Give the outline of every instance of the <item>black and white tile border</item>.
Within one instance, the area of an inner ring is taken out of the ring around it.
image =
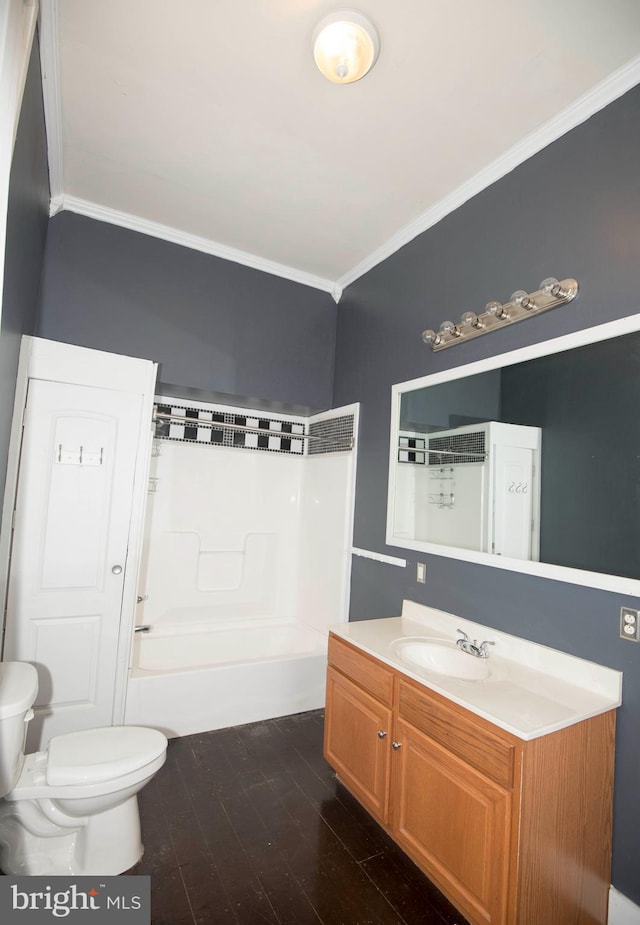
[[[180,405],[157,404],[157,412],[175,417],[184,417],[184,423],[157,420],[155,434],[156,438],[180,442],[243,448],[299,455],[304,455],[304,437],[305,427],[303,423],[267,417],[254,412],[243,414],[221,410],[207,410]],[[235,430],[234,426],[251,428],[261,432]]]
[[[309,427],[309,433],[323,440],[306,440],[306,425],[302,422],[281,417],[271,417],[252,411],[244,412],[230,411],[218,406],[211,406],[211,410],[161,402],[155,405],[157,413],[185,419],[177,422],[156,420],[155,437],[162,440],[208,445],[230,447],[296,455],[337,452],[352,449],[354,415],[349,415],[314,423]],[[305,452],[305,442],[310,445]]]
[[[485,433],[480,430],[463,434],[452,434],[442,437],[438,437],[437,432],[427,438],[419,437],[415,434],[400,433],[398,447],[398,462],[437,467],[481,463],[485,461]]]
[[[354,416],[351,414],[320,421],[312,422],[309,427],[309,435],[320,439],[310,440],[307,452],[311,455],[316,455],[348,451],[353,448],[354,425]]]
[[[399,437],[398,461],[402,463],[422,464],[426,464],[426,456],[425,451],[426,439],[402,434]]]
[[[439,438],[436,433],[428,439],[428,448],[429,452],[427,464],[431,466],[472,464],[485,462],[485,430],[479,429],[478,431],[456,434],[450,434]]]

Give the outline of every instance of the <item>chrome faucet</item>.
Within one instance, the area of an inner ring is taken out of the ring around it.
[[[485,640],[479,644],[477,640],[471,641],[468,635],[463,631],[459,629],[456,631],[461,634],[461,638],[456,640],[456,645],[463,651],[475,657],[482,658],[489,658],[489,653],[487,646],[491,645],[495,645],[495,641]]]
[[[148,633],[151,629],[151,625],[139,625],[134,628],[134,633]]]

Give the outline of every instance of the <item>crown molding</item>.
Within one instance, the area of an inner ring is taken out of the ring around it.
[[[46,124],[50,190],[52,199],[56,200],[63,195],[63,138],[59,56],[57,0],[40,0],[40,22],[39,39],[42,74],[43,99]]]
[[[372,253],[337,280],[336,285],[342,290],[456,209],[550,144],[621,96],[640,82],[640,55],[631,60],[538,129],[532,132],[481,171],[436,203],[412,222],[402,228]]]
[[[50,215],[56,214],[60,211],[69,211],[148,235],[230,261],[298,283],[330,293],[336,301],[336,285],[334,281],[310,274],[247,252],[155,222],[149,221],[140,217],[113,209],[79,198],[63,194],[51,199]]]

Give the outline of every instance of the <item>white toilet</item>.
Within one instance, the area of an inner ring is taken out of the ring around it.
[[[19,662],[0,662],[0,797],[0,867],[7,875],[114,875],[131,868],[143,854],[136,794],[163,764],[166,756],[167,738],[160,732],[149,728],[130,726],[103,727],[52,737],[46,751],[24,755],[27,724],[33,716],[32,708],[38,689],[37,671],[32,664]]]

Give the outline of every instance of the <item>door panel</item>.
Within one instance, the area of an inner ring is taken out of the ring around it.
[[[31,629],[33,644],[32,659],[39,667],[39,687],[36,705],[45,709],[51,704],[70,706],[92,704],[96,698],[96,685],[101,623],[99,615],[87,616],[76,615],[69,618],[33,620]],[[68,670],[71,664],[74,670]]]
[[[391,710],[329,666],[327,674],[327,699],[326,704],[324,750],[325,756],[344,782],[370,812],[384,823],[388,822]]]
[[[7,629],[4,658],[35,662],[40,684],[35,720],[30,724],[30,748],[44,744],[52,735],[112,723],[116,662],[138,439],[142,409],[142,395],[30,379],[24,424],[7,603]]]
[[[61,414],[54,417],[53,462],[49,470],[50,483],[45,514],[46,531],[43,546],[41,585],[42,589],[96,588],[105,584],[102,569],[104,565],[109,525],[108,515],[113,487],[113,466],[106,449],[115,446],[117,437],[117,420],[106,418],[93,419],[79,414]]]
[[[396,839],[470,920],[485,925],[505,925],[511,808],[511,794],[484,776],[410,725],[399,719],[396,729],[401,746],[394,758],[394,801],[393,816]]]

